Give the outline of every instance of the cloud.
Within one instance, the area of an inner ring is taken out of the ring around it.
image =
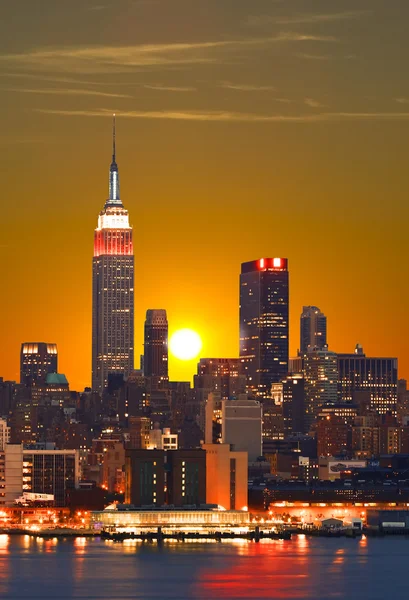
[[[400,97],[398,98],[396,98],[395,101],[400,104],[409,104],[409,100],[408,98]]]
[[[197,88],[193,87],[175,86],[157,85],[153,85],[145,84],[142,86],[147,89],[162,91],[179,92],[193,92],[197,91]]]
[[[269,123],[310,123],[365,120],[409,120],[409,112],[403,113],[386,112],[388,113],[376,112],[367,113],[363,112],[327,112],[315,114],[283,115],[276,114],[270,115],[224,111],[171,111],[167,110],[159,111],[119,111],[103,109],[95,110],[65,110],[43,109],[33,109],[37,112],[46,114],[63,116],[112,117],[112,113],[116,112],[122,118],[189,121],[216,122]]]
[[[326,55],[302,53],[298,53],[294,56],[307,60],[320,60],[324,61],[329,60],[333,57],[332,56],[327,54]]]
[[[25,53],[0,55],[0,61],[18,66],[34,69],[83,73],[104,73],[112,71],[123,72],[150,67],[168,67],[176,65],[202,64],[220,62],[220,56],[215,55],[215,51],[226,50],[240,50],[246,47],[261,47],[272,44],[281,43],[316,42],[336,42],[337,38],[333,36],[311,35],[289,32],[281,32],[274,36],[267,37],[236,40],[225,40],[191,43],[151,44],[128,46],[100,46],[45,49],[36,49]]]
[[[304,101],[304,103],[308,106],[312,108],[321,108],[325,106],[325,105],[311,98],[305,98]]]
[[[228,89],[248,92],[255,91],[275,91],[275,88],[273,86],[265,85],[240,84],[237,84],[228,82],[224,82],[219,86],[226,89]]]
[[[270,15],[259,15],[249,17],[248,22],[251,25],[256,26],[271,25],[269,24],[286,25],[311,24],[356,19],[366,14],[371,14],[371,11],[362,10],[360,11],[348,11],[336,13],[312,14],[314,13],[304,14],[298,14],[286,17],[278,17]]]
[[[48,88],[42,89],[38,88],[36,89],[18,88],[6,87],[2,87],[1,90],[4,91],[20,93],[39,94],[64,95],[71,95],[94,96],[104,97],[119,98],[131,98],[132,96],[121,94],[101,92],[100,91],[80,89],[56,89]]]

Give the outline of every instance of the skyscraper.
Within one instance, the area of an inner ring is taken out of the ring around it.
[[[168,378],[168,324],[166,310],[160,309],[149,309],[146,313],[146,317],[144,333],[144,375],[148,377]]]
[[[57,345],[43,342],[37,342],[33,343],[23,343],[21,347],[20,362],[20,383],[29,385],[41,383],[45,383],[47,374],[54,373],[58,371],[58,358]]]
[[[287,374],[288,370],[289,346],[289,283],[288,260],[284,258],[263,258],[242,264],[240,279],[240,357],[244,366],[244,371],[247,377],[248,390],[261,397],[266,397],[270,395],[271,384],[280,382]]]
[[[300,350],[301,354],[307,352],[308,347],[324,348],[327,344],[327,320],[325,316],[317,306],[304,306],[303,309],[300,320]]]
[[[328,346],[322,349],[314,347],[310,347],[304,357],[305,398],[305,425],[308,430],[318,416],[321,406],[327,403],[336,404],[338,397],[338,373],[337,354],[328,350]]]
[[[393,357],[367,357],[362,347],[358,343],[354,354],[338,354],[338,368],[339,372],[338,385],[339,401],[346,402],[354,401],[357,392],[367,392],[370,399],[370,407],[381,415],[390,411],[395,415],[397,408],[398,376],[398,359]]]
[[[92,390],[102,393],[107,384],[109,373],[122,373],[126,378],[134,367],[134,263],[132,233],[132,228],[129,223],[128,211],[124,207],[120,198],[119,174],[116,159],[115,130],[115,118],[114,116],[113,131],[113,152],[109,175],[109,196],[99,216],[94,238],[93,281],[92,351]]]

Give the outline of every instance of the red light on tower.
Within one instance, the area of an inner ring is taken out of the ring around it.
[[[280,258],[274,258],[273,261],[273,267],[276,268],[281,268],[282,266],[282,259]]]
[[[262,257],[259,261],[259,267],[260,269],[264,269],[265,267],[265,259],[263,258]]]

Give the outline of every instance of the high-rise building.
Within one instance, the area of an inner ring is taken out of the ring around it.
[[[126,477],[125,502],[136,506],[149,505],[162,506],[165,501],[165,452],[161,450],[127,449],[125,455],[125,469]]]
[[[166,310],[160,309],[149,309],[146,313],[146,318],[144,332],[144,359],[143,363],[145,376],[149,377],[168,378],[168,324]]]
[[[329,351],[327,347],[322,349],[310,347],[304,357],[305,400],[305,426],[308,430],[318,416],[320,408],[327,403],[336,403],[338,398],[337,387],[338,376],[337,359],[337,354],[333,352]]]
[[[194,449],[188,450],[182,449],[180,450],[170,450],[166,452],[167,462],[167,491],[168,503],[175,506],[196,505],[206,504],[206,452],[202,449]]]
[[[379,414],[390,412],[396,415],[397,407],[398,377],[397,358],[367,357],[364,352],[362,346],[357,345],[354,354],[338,354],[338,369],[339,373],[338,384],[338,391],[341,402],[350,402],[354,400],[354,395],[358,392],[368,392],[370,396],[370,407]]]
[[[256,461],[262,454],[262,408],[260,402],[245,397],[237,400],[222,400],[222,444],[232,444],[232,450],[239,451],[247,451],[249,462]]]
[[[27,343],[23,343],[21,347],[20,362],[20,383],[31,386],[34,383],[45,383],[47,375],[58,371],[58,358],[57,345],[43,342],[31,342]]]
[[[248,391],[262,397],[269,397],[272,383],[278,383],[288,374],[289,346],[289,283],[288,260],[284,258],[263,258],[242,264],[240,279],[240,357],[242,361],[247,379]]]
[[[320,417],[317,421],[315,427],[317,443],[317,456],[337,456],[344,453],[348,450],[348,433],[349,429],[345,419],[335,414],[329,414],[324,417]]]
[[[305,380],[301,374],[298,374],[289,376],[283,380],[283,411],[285,435],[289,435],[292,433],[305,433]]]
[[[134,263],[132,233],[132,228],[129,223],[129,215],[120,198],[119,175],[116,160],[115,131],[115,121],[114,119],[113,140],[113,153],[109,176],[109,196],[99,217],[94,239],[93,278],[92,354],[92,390],[101,393],[107,385],[109,373],[119,373],[127,377],[134,369]]]
[[[304,306],[303,309],[300,320],[300,351],[302,354],[306,352],[309,346],[311,347],[324,348],[327,344],[327,318],[317,306]]]
[[[227,510],[247,510],[248,502],[248,454],[244,451],[234,451],[229,444],[216,444],[206,443],[202,447],[206,452],[206,499],[207,503],[213,504],[221,506]]]
[[[246,376],[244,375],[243,364],[239,358],[201,358],[197,366],[197,375],[194,376],[194,387],[197,395],[200,396],[200,401],[202,401],[212,392],[220,393],[223,399],[232,399],[246,392]]]
[[[10,441],[10,428],[7,424],[7,421],[4,419],[0,419],[0,451],[4,451],[5,445],[9,443]]]

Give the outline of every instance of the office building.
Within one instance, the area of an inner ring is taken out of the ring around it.
[[[129,449],[147,449],[150,442],[151,422],[150,418],[141,416],[129,416],[128,420],[129,432]]]
[[[280,382],[288,373],[289,348],[289,283],[288,260],[284,258],[263,258],[258,260],[248,262],[241,264],[240,287],[240,355],[247,380],[248,392],[261,397],[270,397],[271,384]]]
[[[71,398],[69,388],[69,383],[65,375],[55,372],[47,374],[44,382],[38,384],[36,383],[31,386],[31,396],[33,404],[38,405],[41,400],[47,398],[54,404],[58,404],[59,406],[63,407],[69,404]]]
[[[126,479],[125,498],[125,503],[137,506],[149,505],[162,506],[165,502],[165,454],[163,450],[147,450],[127,449],[125,453],[125,475]]]
[[[4,451],[5,445],[9,443],[10,441],[10,427],[8,427],[7,422],[5,419],[0,419],[0,451]]]
[[[301,355],[308,351],[308,347],[316,347],[321,349],[327,346],[327,320],[325,316],[317,306],[304,306],[303,309],[300,320],[300,349]]]
[[[283,383],[277,383],[272,385],[271,392],[271,398],[264,398],[262,404],[262,431],[263,439],[284,439],[284,426],[283,403]]]
[[[200,401],[202,401],[212,392],[219,393],[223,399],[233,399],[246,392],[246,377],[244,374],[243,364],[239,358],[201,358],[197,366],[197,373],[194,377],[194,388],[196,392],[201,392]]]
[[[316,419],[322,406],[327,403],[336,403],[338,399],[338,389],[337,384],[338,378],[337,357],[336,353],[328,351],[328,348],[319,349],[310,347],[304,357],[305,400],[305,426],[307,431]]]
[[[14,501],[24,493],[32,493],[53,495],[53,502],[55,507],[66,507],[67,491],[78,487],[79,481],[79,454],[77,450],[40,450],[24,449],[23,444],[6,444],[4,451],[0,455],[1,461],[4,465],[4,501],[6,505],[12,505]]]
[[[232,450],[248,452],[248,458],[249,462],[256,461],[262,454],[262,407],[259,401],[245,398],[241,398],[237,400],[222,400],[222,435],[221,444],[231,444]]]
[[[114,120],[113,141],[113,153],[109,176],[109,198],[100,214],[94,237],[92,318],[92,390],[102,394],[108,382],[108,374],[113,373],[123,374],[125,378],[134,370],[134,265],[132,229],[129,223],[129,215],[120,198],[119,175],[116,160],[115,131],[115,122]]]
[[[150,450],[126,450],[125,457],[126,486],[125,491],[125,502],[137,506],[161,506],[165,504],[179,506],[204,504],[206,500],[206,454],[202,449],[184,450],[171,450],[154,449]]]
[[[206,499],[207,503],[215,504],[222,507],[227,510],[247,510],[248,502],[248,457],[247,452],[232,450],[229,444],[205,444],[201,447],[206,451]]]
[[[206,504],[206,452],[202,449],[196,449],[186,450],[182,449],[180,450],[171,450],[166,452],[167,480],[167,498],[168,504],[176,506],[197,505]]]
[[[43,342],[29,342],[22,344],[20,356],[20,383],[30,386],[34,383],[45,383],[47,375],[58,371],[58,356],[57,345]]]
[[[301,374],[296,374],[285,378],[282,383],[283,389],[283,408],[284,430],[285,436],[295,433],[306,433],[305,420],[305,380]]]
[[[348,435],[349,427],[345,420],[341,417],[334,414],[330,414],[324,417],[319,417],[315,425],[315,430],[317,442],[317,452],[318,456],[337,456],[341,454],[346,453],[349,448],[348,441]]]
[[[151,309],[146,311],[146,317],[144,331],[144,359],[143,363],[145,376],[149,377],[168,378],[168,323],[166,314],[166,310],[160,309]]]
[[[66,505],[66,498],[67,490],[77,488],[79,480],[79,454],[77,450],[35,450],[23,449],[23,492],[29,492],[51,494],[54,496],[54,505],[57,507],[62,507]]]
[[[338,354],[338,369],[339,373],[338,384],[338,390],[340,401],[345,402],[353,402],[355,392],[370,392],[370,408],[380,414],[391,412],[396,416],[397,410],[398,371],[396,358],[373,357],[367,357],[361,345],[357,345],[354,354]]]

